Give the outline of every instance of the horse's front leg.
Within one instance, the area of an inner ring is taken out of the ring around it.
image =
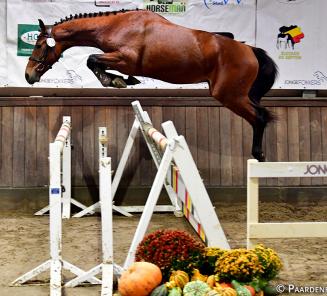
[[[96,54],[90,55],[87,61],[87,65],[99,80],[103,86],[107,87],[109,86],[119,88],[125,88],[129,85],[134,85],[140,83],[135,77],[129,75],[128,79],[124,79],[122,76],[106,72],[106,70],[110,70],[111,66],[120,61],[119,54],[115,53],[109,53],[105,54]]]

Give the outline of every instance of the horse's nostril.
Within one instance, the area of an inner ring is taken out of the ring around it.
[[[28,83],[29,81],[29,74],[27,73],[25,73],[25,78]]]

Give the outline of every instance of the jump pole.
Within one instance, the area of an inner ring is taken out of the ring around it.
[[[16,286],[20,286],[50,268],[50,296],[62,296],[62,270],[65,269],[78,276],[82,275],[85,271],[62,259],[62,183],[61,179],[62,165],[62,155],[66,141],[70,133],[70,123],[64,121],[54,142],[49,144],[49,173],[50,177],[49,192],[49,202],[50,246],[50,259],[16,279],[11,285]],[[94,277],[91,277],[87,280],[92,284],[101,284],[100,280]]]
[[[64,116],[62,125],[55,139],[55,142],[59,142],[63,145],[61,157],[62,165],[61,169],[62,177],[61,185],[62,191],[61,191],[63,207],[62,212],[62,219],[69,219],[71,215],[71,203],[81,209],[85,209],[87,207],[71,197],[71,149],[72,151],[71,144],[71,132],[72,128],[71,121],[71,116]],[[49,210],[49,205],[33,214],[40,216],[46,214]]]
[[[327,222],[305,222],[259,223],[259,178],[264,178],[281,177],[285,178],[296,177],[327,177],[327,162],[259,162],[251,158],[247,163],[247,248],[251,248],[253,245],[253,240],[261,238],[298,238],[327,237]]]
[[[167,174],[169,173],[171,166],[175,164],[178,168],[181,178],[182,178],[188,193],[192,198],[193,206],[196,214],[191,218],[198,222],[195,225],[191,223],[193,227],[197,226],[195,230],[199,233],[198,226],[200,225],[204,234],[206,242],[208,246],[219,247],[225,249],[231,249],[211,202],[198,171],[187,144],[183,136],[178,135],[173,123],[170,121],[163,123],[162,126],[166,136],[163,135],[150,124],[139,119],[144,133],[154,141],[158,147],[164,151],[158,170],[140,220],[135,233],[131,246],[124,264],[124,268],[128,268],[134,261],[137,247],[143,238],[148,227],[162,188],[167,181]],[[132,103],[135,112],[138,118],[144,114],[140,104],[137,101]]]

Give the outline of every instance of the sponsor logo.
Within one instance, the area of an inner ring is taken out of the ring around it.
[[[313,78],[311,79],[303,79],[285,80],[284,83],[286,85],[296,85],[300,87],[303,86],[305,87],[316,86],[326,85],[327,83],[327,74],[319,70],[313,73]]]
[[[152,11],[161,14],[180,14],[185,12],[186,10],[186,0],[182,0],[178,1],[174,0],[144,0],[144,6],[146,10]]]
[[[279,32],[277,35],[277,40],[276,45],[277,49],[281,51],[280,56],[279,54],[279,59],[288,60],[292,59],[293,60],[299,60],[302,58],[300,53],[299,51],[295,51],[295,46],[300,43],[305,36],[300,26],[295,25],[291,25],[289,26],[283,26],[279,28]]]
[[[39,30],[38,32],[39,27],[38,25],[26,24],[18,24],[18,29],[17,50],[17,55],[20,56],[30,56],[32,53],[35,44],[39,34]]]
[[[307,165],[306,172],[305,170],[304,175],[322,175],[326,175],[327,173],[327,166],[325,165]]]
[[[82,77],[74,70],[66,70],[66,77],[60,78],[41,78],[40,82],[42,83],[51,84],[62,84],[73,85],[79,82],[82,83],[83,81]]]
[[[216,6],[233,5],[239,5],[243,3],[241,2],[245,0],[203,0],[205,5],[209,10],[211,6]]]

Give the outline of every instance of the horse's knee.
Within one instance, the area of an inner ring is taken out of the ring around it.
[[[275,119],[273,114],[268,110],[264,107],[260,105],[254,104],[253,104],[255,109],[256,115],[256,120],[255,124],[258,125],[262,126],[263,128],[266,127],[267,124]]]

